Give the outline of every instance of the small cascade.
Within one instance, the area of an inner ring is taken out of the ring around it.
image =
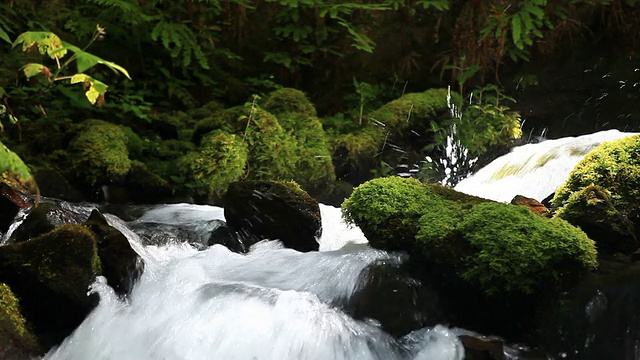
[[[501,202],[509,202],[516,195],[521,195],[541,201],[553,193],[562,185],[578,162],[588,153],[602,143],[634,135],[637,133],[628,133],[615,130],[610,130],[577,137],[568,137],[515,147],[511,152],[495,160],[471,176],[461,181],[455,186],[456,190],[469,194]]]
[[[124,233],[145,262],[145,271],[127,298],[118,297],[102,278],[98,279],[90,291],[100,295],[100,303],[70,337],[46,355],[44,359],[86,359],[89,353],[92,359],[308,359],[407,359],[460,360],[464,358],[464,349],[454,330],[439,326],[417,330],[398,340],[384,332],[377,322],[352,318],[344,309],[361,284],[360,273],[375,262],[400,263],[401,256],[370,248],[360,230],[342,222],[340,209],[321,204],[324,232],[320,241],[322,251],[305,253],[283,248],[278,241],[259,242],[246,254],[235,253],[218,244],[199,251],[187,242],[172,241],[162,244],[146,245],[134,226],[143,222],[165,225],[180,225],[183,231],[208,231],[207,223],[213,220],[224,220],[223,211],[219,207],[179,204],[151,208],[138,219],[129,223],[107,214],[109,223]]]

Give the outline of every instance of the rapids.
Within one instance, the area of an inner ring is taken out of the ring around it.
[[[400,256],[369,248],[361,231],[342,223],[339,209],[322,205],[324,235],[319,240],[323,251],[303,253],[284,248],[277,242],[259,242],[246,255],[236,254],[217,244],[200,252],[187,243],[173,242],[162,245],[141,245],[140,237],[124,222],[113,216],[108,216],[109,222],[125,233],[145,262],[145,270],[128,299],[119,298],[101,277],[90,289],[100,295],[100,304],[72,335],[59,347],[50,351],[45,359],[186,359],[432,359],[451,360],[463,358],[464,350],[454,332],[442,326],[422,329],[397,340],[386,334],[374,322],[356,321],[339,309],[354,292],[359,275],[366,266],[377,260],[400,261]],[[213,216],[223,220],[222,210],[216,207],[179,204],[150,209],[138,220],[202,231]]]

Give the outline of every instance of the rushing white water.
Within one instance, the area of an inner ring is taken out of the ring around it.
[[[101,296],[99,305],[72,335],[59,347],[50,351],[44,359],[111,359],[115,360],[180,359],[414,359],[446,360],[463,359],[464,351],[454,332],[442,326],[417,331],[400,340],[395,340],[372,322],[354,320],[339,308],[353,294],[363,268],[377,260],[399,261],[398,256],[369,248],[361,232],[344,224],[338,209],[322,205],[323,235],[320,241],[321,249],[326,251],[303,253],[284,248],[277,242],[261,242],[255,245],[248,254],[237,254],[218,244],[199,252],[187,243],[172,243],[160,246],[141,246],[139,237],[123,222],[113,216],[108,216],[109,222],[125,233],[136,250],[145,261],[145,270],[129,297],[122,299],[101,278],[91,288]],[[197,228],[213,218],[224,219],[220,208],[182,204],[149,210],[141,219],[159,224],[176,222]]]
[[[455,186],[456,190],[469,194],[478,196],[497,201],[508,202],[512,200],[515,195],[522,195],[541,201],[552,193],[565,182],[571,171],[585,155],[599,145],[605,142],[619,139],[638,134],[621,132],[617,130],[610,130],[577,137],[569,137],[553,140],[546,140],[540,143],[523,145],[515,148],[509,153],[495,160],[471,176],[463,180]]]

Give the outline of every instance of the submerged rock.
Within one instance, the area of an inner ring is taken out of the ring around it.
[[[26,320],[31,324],[42,345],[48,348],[60,342],[74,330],[97,304],[97,295],[88,295],[87,290],[101,271],[101,267],[95,237],[87,227],[80,225],[63,225],[52,231],[29,241],[0,247],[0,282],[7,284],[20,300]]]
[[[43,353],[43,350],[38,343],[36,338],[29,329],[25,319],[21,312],[19,301],[8,286],[0,282],[0,358],[7,360],[15,360],[35,358]]]
[[[440,307],[437,293],[423,285],[418,281],[412,278],[396,264],[384,261],[371,264],[361,272],[356,290],[346,306],[346,311],[357,319],[373,319],[378,322],[384,331],[396,337],[400,337],[413,331],[429,326],[434,326],[443,322],[444,318]]]
[[[247,181],[233,183],[229,186],[225,200],[224,215],[227,221],[227,225],[242,238],[245,246],[249,246],[256,242],[264,239],[279,240],[287,247],[303,252],[319,250],[319,245],[316,239],[321,235],[321,216],[318,202],[301,189],[294,183],[283,183],[264,181]]]
[[[123,235],[120,231],[109,225],[103,215],[98,210],[93,210],[90,216],[85,223],[94,233],[97,238],[98,253],[102,266],[102,275],[106,277],[108,283],[117,293],[122,295],[130,293],[134,284],[141,275],[144,268],[144,263],[138,254],[134,251],[125,235]]]

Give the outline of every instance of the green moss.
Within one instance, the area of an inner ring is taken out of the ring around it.
[[[599,252],[603,254],[620,252],[625,253],[630,253],[636,250],[639,245],[634,234],[634,226],[629,219],[615,208],[612,196],[608,190],[593,184],[571,194],[565,204],[555,213],[554,217],[563,219],[583,229],[598,245]]]
[[[61,225],[53,230],[29,241],[5,246],[0,249],[0,281],[5,282],[14,287],[16,281],[28,284],[35,281],[58,294],[64,294],[80,303],[87,304],[92,302],[86,294],[87,288],[101,272],[101,265],[97,250],[97,242],[95,236],[85,225]]]
[[[178,160],[177,165],[179,172],[185,181],[184,186],[200,196],[212,196],[224,193],[231,182],[236,181],[244,174],[248,153],[247,144],[238,136],[217,130],[210,133],[204,137],[198,151],[189,153]]]
[[[295,179],[295,167],[299,163],[300,157],[297,140],[284,130],[274,115],[260,108],[256,108],[253,113],[247,108],[244,113],[245,117],[241,118],[240,121],[245,129],[242,134],[238,134],[247,142],[249,150],[248,163],[248,180],[286,180]]]
[[[20,305],[18,300],[11,290],[6,284],[0,283],[0,353],[8,349],[17,348],[27,353],[39,353],[39,347],[35,337],[28,328],[26,321],[21,311]]]
[[[538,216],[526,208],[494,202],[460,193],[448,188],[421,183],[416,180],[393,177],[371,180],[357,187],[342,206],[345,219],[360,226],[372,246],[389,251],[402,250],[408,252],[414,267],[423,268],[425,273],[436,271],[448,281],[457,282],[464,281],[490,295],[506,292],[530,293],[543,286],[558,289],[596,266],[596,252],[594,244],[582,231],[559,219],[551,220]]]
[[[129,140],[120,126],[105,123],[89,124],[85,128],[71,143],[69,148],[69,152],[71,163],[71,168],[77,177],[89,185],[101,184],[120,181],[128,172],[131,166],[131,162],[128,155],[127,144]]]
[[[640,217],[640,136],[633,136],[602,144],[596,148],[582,159],[572,171],[567,180],[556,192],[552,202],[555,207],[561,207],[567,204],[572,194],[592,184],[602,187],[610,193],[616,209],[626,214],[636,223]]]
[[[456,229],[474,250],[474,254],[464,259],[459,276],[473,283],[479,283],[485,292],[493,295],[504,291],[511,292],[531,293],[543,286],[560,287],[564,278],[575,277],[597,268],[597,254],[594,242],[579,229],[560,219],[545,219],[522,207],[499,203],[488,202],[474,206],[457,225]],[[430,241],[426,237],[422,241]]]
[[[301,91],[291,88],[282,88],[272,92],[266,97],[262,103],[262,107],[269,112],[277,116],[286,113],[293,113],[301,117],[315,117],[317,114],[314,106]]]
[[[372,118],[385,124],[387,128],[393,131],[402,131],[415,128],[420,125],[424,128],[430,127],[431,122],[442,123],[442,117],[448,118],[449,108],[448,109],[447,97],[449,93],[447,89],[430,89],[421,93],[411,93],[403,96],[386,104],[371,114]]]
[[[242,115],[243,107],[235,107],[228,109],[220,109],[209,112],[207,116],[203,116],[197,123],[194,130],[192,139],[195,144],[199,145],[203,136],[214,130],[222,130],[233,133],[234,132],[238,132],[244,130],[238,124],[238,118]]]
[[[425,215],[426,209],[432,209],[434,214],[454,214],[459,206],[457,202],[440,197],[433,187],[421,183],[417,180],[412,178],[407,179],[398,177],[386,177],[371,180],[355,188],[350,197],[342,203],[343,215],[346,221],[360,226],[372,245],[372,246],[387,250],[398,250],[411,245],[418,231],[418,220]],[[440,232],[439,225],[451,222],[447,220],[423,231]]]
[[[355,132],[346,134],[342,134],[335,136],[330,139],[330,146],[333,153],[339,153],[344,152],[348,161],[353,164],[357,164],[364,161],[368,161],[381,151],[385,138],[385,134],[380,128],[373,126],[365,126]]]
[[[126,144],[128,152],[133,158],[139,158],[142,154],[145,144],[143,140],[129,127],[123,126],[121,128],[127,139]]]

